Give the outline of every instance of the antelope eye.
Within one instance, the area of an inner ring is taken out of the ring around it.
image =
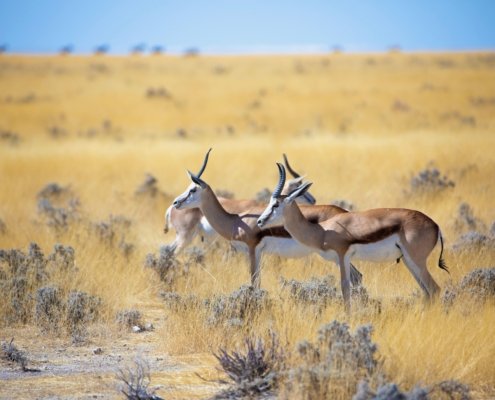
[[[189,191],[192,193],[196,192],[196,188],[193,188]]]
[[[276,204],[273,204],[272,208],[276,208],[280,205],[278,203],[274,203]]]

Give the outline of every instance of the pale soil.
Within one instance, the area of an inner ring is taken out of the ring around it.
[[[94,327],[87,341],[81,345],[74,345],[68,337],[56,337],[52,334],[44,334],[36,327],[21,327],[4,329],[0,334],[0,340],[10,340],[13,336],[16,347],[26,352],[28,360],[27,368],[39,370],[38,372],[24,372],[19,365],[0,359],[0,399],[106,399],[123,398],[118,389],[119,382],[116,378],[116,373],[120,367],[132,366],[133,360],[138,356],[147,361],[151,372],[151,387],[158,387],[157,394],[166,399],[185,399],[210,397],[219,387],[199,377],[211,378],[215,371],[213,357],[209,354],[199,354],[183,356],[172,356],[166,353],[158,333],[167,321],[163,316],[163,307],[159,304],[149,304],[144,312],[144,321],[153,323],[155,330],[136,334],[131,331],[98,333],[98,330],[109,330],[104,327]],[[94,354],[96,348],[101,348],[101,354]]]

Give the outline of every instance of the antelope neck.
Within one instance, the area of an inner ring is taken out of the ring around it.
[[[309,222],[304,216],[295,201],[287,205],[283,211],[284,217],[284,227],[294,239],[305,245],[313,248],[320,249],[324,239],[324,229],[318,224]]]
[[[201,199],[200,209],[208,222],[217,233],[227,239],[232,239],[232,233],[234,230],[234,226],[237,216],[233,214],[228,213],[223,207],[210,187],[208,185],[204,190]]]

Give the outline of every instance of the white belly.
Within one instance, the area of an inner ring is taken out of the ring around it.
[[[402,253],[400,249],[395,245],[400,242],[397,234],[393,235],[388,237],[383,240],[377,242],[366,244],[355,244],[350,246],[348,250],[351,260],[362,260],[374,262],[383,262],[394,261],[401,257]]]
[[[205,236],[210,240],[214,237],[218,235],[217,233],[212,227],[204,216],[200,219],[199,225],[201,234]]]
[[[262,241],[259,246],[262,246],[263,253],[270,254],[278,255],[282,257],[293,258],[298,258],[305,257],[309,255],[315,251],[312,249],[292,239],[287,238],[271,237],[264,237]]]

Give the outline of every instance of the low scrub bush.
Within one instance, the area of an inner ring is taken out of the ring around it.
[[[285,364],[285,355],[276,335],[272,333],[268,341],[264,341],[259,338],[257,339],[249,338],[245,340],[245,348],[240,350],[230,352],[221,347],[214,355],[220,365],[219,370],[227,375],[228,380],[221,380],[218,382],[229,386],[213,397],[216,399],[260,398],[273,395],[277,386],[281,371],[283,371]]]
[[[358,385],[357,391],[351,400],[428,400],[434,398],[457,400],[471,400],[469,387],[457,381],[453,380],[444,381],[429,387],[421,387],[417,386],[408,392],[402,391],[397,384],[388,382],[382,382],[378,384],[376,389],[371,389],[369,382],[363,380]]]
[[[452,246],[452,249],[456,252],[464,251],[469,250],[474,250],[478,251],[483,248],[491,250],[495,250],[495,237],[491,236],[475,231],[470,231],[460,236]]]
[[[473,231],[478,229],[485,230],[485,225],[479,218],[475,217],[474,213],[471,206],[468,203],[464,202],[459,205],[456,221],[455,219],[455,228],[458,230],[463,230],[467,228],[468,230]]]
[[[28,361],[25,352],[17,348],[14,343],[14,337],[8,342],[2,342],[1,346],[2,354],[2,358],[8,361],[19,365],[22,369],[24,371],[28,370],[27,365]]]
[[[140,311],[133,309],[128,310],[124,310],[120,311],[116,314],[116,320],[118,324],[123,326],[127,328],[131,328],[135,326],[142,326],[142,315]]]
[[[158,179],[151,174],[147,173],[142,183],[136,188],[135,193],[136,196],[141,196],[153,198],[162,197],[165,195],[158,187]]]
[[[193,310],[197,313],[201,313],[204,316],[206,325],[218,325],[223,324],[227,326],[240,326],[271,305],[271,301],[268,296],[268,292],[261,289],[257,289],[247,285],[243,285],[238,289],[227,295],[217,295],[211,298],[202,299],[194,295],[183,295],[173,292],[162,292],[161,296],[170,311],[177,313],[182,313]]]
[[[410,179],[410,188],[413,193],[428,193],[440,191],[455,186],[455,182],[446,176],[442,174],[438,168],[432,166],[428,166],[428,167],[421,171]]]
[[[3,301],[0,311],[1,323],[6,325],[16,323],[24,323],[35,322],[38,327],[44,331],[59,332],[61,327],[67,328],[68,333],[76,337],[83,337],[86,329],[86,325],[94,321],[98,318],[101,306],[101,299],[81,291],[66,292],[53,282],[53,278],[61,283],[74,279],[76,271],[75,260],[75,252],[72,247],[59,244],[55,245],[52,253],[46,257],[36,243],[31,243],[26,253],[18,249],[0,250],[0,291]]]
[[[282,277],[280,281],[282,289],[288,292],[290,298],[296,302],[306,304],[319,306],[321,308],[325,307],[332,302],[336,301],[339,297],[339,292],[335,284],[335,277],[328,275],[322,278],[311,277],[310,280],[301,282],[293,279],[287,280]]]
[[[62,320],[65,309],[65,305],[64,305],[61,291],[57,287],[51,286],[46,286],[37,290],[36,294],[35,315],[35,322],[42,330],[55,332],[58,331],[61,320]]]
[[[69,332],[72,336],[74,342],[79,342],[84,340],[86,335],[87,324],[96,321],[99,315],[101,303],[101,299],[95,296],[90,295],[87,293],[79,291],[73,291],[69,293],[67,303],[67,327]]]
[[[38,203],[37,202],[38,213],[47,225],[58,230],[63,230],[67,229],[70,223],[79,218],[80,201],[72,192],[68,186],[62,186],[57,183],[49,183],[39,191],[37,195]]]
[[[336,288],[334,276],[329,275],[323,278],[312,277],[307,281],[286,280],[282,277],[280,282],[282,289],[288,292],[290,298],[295,302],[306,305],[315,306],[317,312],[322,312],[324,308],[333,303],[342,303],[342,297],[340,288]],[[360,309],[366,309],[367,312],[381,312],[381,301],[371,298],[367,290],[364,286],[359,285],[351,287],[351,296],[354,304]]]
[[[158,256],[154,254],[150,253],[146,256],[145,267],[150,268],[156,271],[160,278],[160,280],[170,285],[174,284],[178,278],[184,276],[189,272],[190,268],[199,265],[204,265],[205,257],[205,252],[197,247],[188,248],[184,253],[185,257],[181,261],[174,254],[175,249],[169,246],[161,246],[159,250]]]
[[[205,302],[209,316],[207,321],[209,324],[216,325],[221,323],[225,323],[229,324],[233,322],[236,325],[242,323],[261,311],[270,306],[270,301],[267,290],[259,289],[247,285],[243,285],[237,290],[228,295],[218,295]]]
[[[157,388],[150,388],[151,379],[150,374],[150,367],[148,363],[141,358],[136,358],[133,364],[119,369],[117,372],[116,377],[118,383],[117,387],[119,392],[128,400],[163,400],[155,394]]]
[[[297,366],[288,371],[285,383],[284,393],[295,395],[302,399],[327,398],[342,397],[342,395],[352,393],[358,382],[362,379],[372,378],[377,372],[378,364],[376,353],[378,348],[371,340],[372,327],[370,325],[360,326],[352,335],[347,324],[338,321],[334,321],[319,328],[317,341],[313,343],[306,341],[300,342],[297,347]]]
[[[469,299],[480,302],[484,302],[490,300],[495,300],[495,268],[484,269],[478,268],[466,274],[459,284],[451,287],[444,292],[442,299],[445,305],[449,306],[454,304],[459,299]]]

